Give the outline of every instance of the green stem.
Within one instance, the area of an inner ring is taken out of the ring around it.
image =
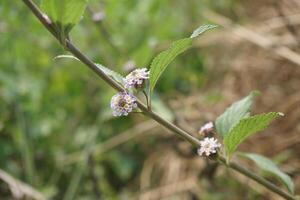
[[[148,96],[144,90],[142,92],[144,95],[146,99],[146,102],[148,110],[152,110],[151,109],[149,105],[149,101]]]
[[[225,158],[221,157],[219,159],[221,163],[244,175],[260,184],[264,186],[270,190],[288,200],[296,200],[296,197],[293,196],[282,190],[278,187],[261,177],[248,170],[237,164],[233,163],[226,164]],[[147,108],[142,102],[138,100],[137,103],[139,108],[146,114],[151,118],[156,121],[160,124],[178,135],[193,145],[197,147],[199,146],[199,140],[188,133],[182,129],[171,123],[165,120],[158,115],[152,111],[147,109]],[[118,91],[123,91],[123,89],[120,85],[107,75],[100,69],[89,59],[68,40],[66,40],[66,46],[69,51],[70,52],[88,67],[92,70],[109,85]],[[59,39],[56,33],[51,24],[48,22],[39,9],[31,0],[23,0],[23,1],[41,22],[57,39]]]
[[[262,185],[263,185],[270,190],[278,194],[288,200],[296,200],[297,198],[290,194],[282,190],[278,187],[272,183],[265,179],[253,173],[247,169],[237,164],[232,162],[227,164],[226,159],[223,157],[219,157],[219,161],[223,164],[236,171],[254,180]]]

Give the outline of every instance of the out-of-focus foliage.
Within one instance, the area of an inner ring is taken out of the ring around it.
[[[1,50],[0,69],[0,129],[1,133],[0,148],[0,167],[5,170],[35,187],[49,197],[62,198],[71,198],[76,192],[78,200],[84,197],[92,199],[93,195],[89,172],[88,159],[83,159],[81,166],[66,165],[64,157],[70,153],[78,151],[85,155],[85,147],[100,143],[132,126],[136,117],[112,119],[109,107],[109,101],[114,91],[89,70],[77,61],[52,58],[65,53],[61,47],[33,16],[21,1],[12,1],[0,0],[0,46]],[[90,0],[88,8],[79,26],[75,27],[71,34],[72,39],[90,58],[123,74],[127,73],[125,65],[130,60],[134,61],[137,66],[147,66],[155,54],[171,41],[186,35],[203,22],[198,18],[202,3],[195,1],[187,2],[178,0],[175,4],[181,8],[174,12],[173,1],[168,0],[128,1],[111,0],[103,1]],[[97,158],[96,172],[98,177],[101,181],[100,185],[103,197],[113,198],[118,196],[118,190],[130,191],[129,186],[137,179],[143,158],[148,149],[141,146],[136,143],[128,143]],[[184,92],[190,91],[189,84],[199,87],[203,80],[203,61],[200,53],[192,52],[172,64],[172,70],[168,70],[168,77],[163,79],[158,91],[171,93],[178,89]],[[75,180],[77,175],[80,183],[78,187],[70,180]],[[104,15],[103,20],[96,17]],[[95,138],[89,140],[96,132]]]
[[[104,199],[131,199],[138,196],[140,191],[139,179],[143,163],[157,145],[157,138],[150,135],[129,142],[103,153],[91,154],[95,147],[99,148],[101,144],[146,119],[138,114],[133,114],[127,118],[112,118],[109,103],[111,97],[115,92],[92,72],[75,59],[54,59],[57,55],[67,54],[64,50],[33,16],[21,1],[0,0],[0,47],[1,51],[0,68],[0,168],[32,186],[51,199],[99,199],[99,194]],[[187,1],[177,0],[89,0],[88,6],[83,18],[71,33],[71,40],[96,63],[100,63],[124,75],[130,71],[132,62],[141,67],[149,66],[154,56],[169,46],[172,41],[185,37],[197,26],[206,23],[200,16],[204,6],[210,6],[234,16],[236,14],[230,10],[239,4],[233,1],[191,0]],[[194,49],[185,53],[173,62],[161,78],[154,98],[159,99],[153,105],[154,109],[162,111],[169,120],[175,119],[173,114],[161,100],[171,100],[178,95],[188,95],[194,91],[203,89],[205,83],[209,78],[202,50]],[[239,182],[223,177],[217,177],[215,187],[201,192],[203,199],[223,199],[230,198],[232,193],[239,195],[247,194],[247,199],[256,199],[256,192],[249,192],[249,188],[242,188]],[[207,102],[218,102],[221,98],[220,93],[212,93],[206,97]],[[0,194],[4,199],[9,196],[6,187],[0,184]],[[162,140],[165,145],[172,142]],[[226,192],[222,192],[226,184]],[[221,192],[217,194],[216,187]]]

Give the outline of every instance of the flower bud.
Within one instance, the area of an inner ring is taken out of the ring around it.
[[[209,134],[213,131],[214,127],[213,123],[211,122],[209,122],[205,124],[200,128],[199,133],[201,135],[205,137],[209,136]]]
[[[147,68],[139,68],[141,69],[136,69],[134,70],[125,77],[125,88],[130,89],[130,88],[141,89],[144,87],[144,84],[147,79],[149,79],[149,70],[148,72]]]

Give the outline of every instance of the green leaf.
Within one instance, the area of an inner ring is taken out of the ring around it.
[[[53,58],[53,60],[55,60],[63,58],[67,58],[74,59],[78,61],[80,61],[78,58],[72,55],[59,55]]]
[[[242,119],[250,116],[250,111],[253,100],[253,98],[259,94],[260,93],[256,91],[252,91],[249,95],[242,99],[234,103],[228,108],[225,111],[225,112],[218,117],[215,122],[215,126],[217,131],[220,135],[224,137],[230,130],[235,125]]]
[[[68,25],[74,25],[78,23],[82,16],[84,12],[87,2],[87,0],[43,0],[41,4],[41,8],[49,17],[54,23],[59,23],[65,26]]]
[[[240,143],[244,141],[247,138],[255,133],[256,133],[265,129],[272,120],[277,117],[284,115],[281,113],[275,112],[271,112],[269,113],[265,113],[258,115],[252,116],[241,120],[231,129],[229,133],[225,135],[224,140],[224,146],[227,157],[228,159],[236,149]]]
[[[294,192],[294,185],[291,179],[287,174],[283,172],[277,167],[273,161],[261,155],[256,154],[252,153],[239,153],[239,155],[245,158],[247,158],[255,162],[256,165],[264,171],[269,173],[273,175],[279,179],[287,188],[292,195]]]
[[[192,39],[190,38],[186,38],[174,42],[169,49],[166,50],[162,52],[156,57],[154,59],[151,64],[150,69],[150,91],[152,92],[159,78],[166,68],[174,59],[178,55],[186,50],[190,47],[192,43]]]
[[[191,47],[193,39],[206,31],[213,28],[218,27],[215,25],[205,25],[197,28],[193,33],[190,38],[183,38],[185,39],[178,40],[171,44],[171,46],[166,50],[162,52],[157,56],[154,59],[151,64],[150,69],[150,94],[152,93],[159,78],[167,67],[177,56],[185,51]]]
[[[100,64],[96,64],[98,68],[100,68],[104,73],[112,78],[123,86],[124,86],[125,82],[124,84],[124,77],[120,74]]]
[[[108,68],[103,66],[103,65],[96,63],[95,63],[97,67],[103,71],[104,73],[112,78],[123,86],[124,86],[124,77],[120,74]],[[74,59],[78,61],[81,61],[78,58],[72,55],[59,55],[55,57],[54,60],[63,58]]]
[[[59,35],[61,42],[64,42],[65,38],[69,35],[68,34],[74,26],[75,25],[79,22],[83,14],[86,7],[87,1],[88,0],[42,0],[41,7],[41,8],[47,15],[51,20],[56,30]]]
[[[198,36],[206,31],[210,29],[216,28],[219,26],[217,25],[212,25],[208,24],[210,25],[204,25],[200,26],[196,29],[195,29],[190,37],[190,38],[194,38]]]

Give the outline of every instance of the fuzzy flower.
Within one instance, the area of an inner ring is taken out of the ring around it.
[[[149,79],[149,70],[148,72],[147,68],[139,68],[141,69],[136,69],[134,70],[125,77],[125,86],[127,89],[131,88],[135,88],[137,89],[143,87],[143,85],[146,79]]]
[[[111,102],[111,107],[113,111],[113,115],[116,116],[127,116],[133,109],[137,107],[136,100],[136,98],[132,95],[125,92],[120,92],[118,93],[112,97]]]
[[[218,139],[212,138],[207,137],[205,138],[204,139],[200,141],[200,148],[198,149],[198,153],[201,157],[204,153],[206,157],[207,156],[208,156],[212,154],[215,154],[217,151],[221,146],[221,144],[216,140]]]
[[[209,133],[213,130],[214,126],[212,122],[209,122],[205,124],[200,128],[199,132],[200,134],[204,134],[205,135]]]

